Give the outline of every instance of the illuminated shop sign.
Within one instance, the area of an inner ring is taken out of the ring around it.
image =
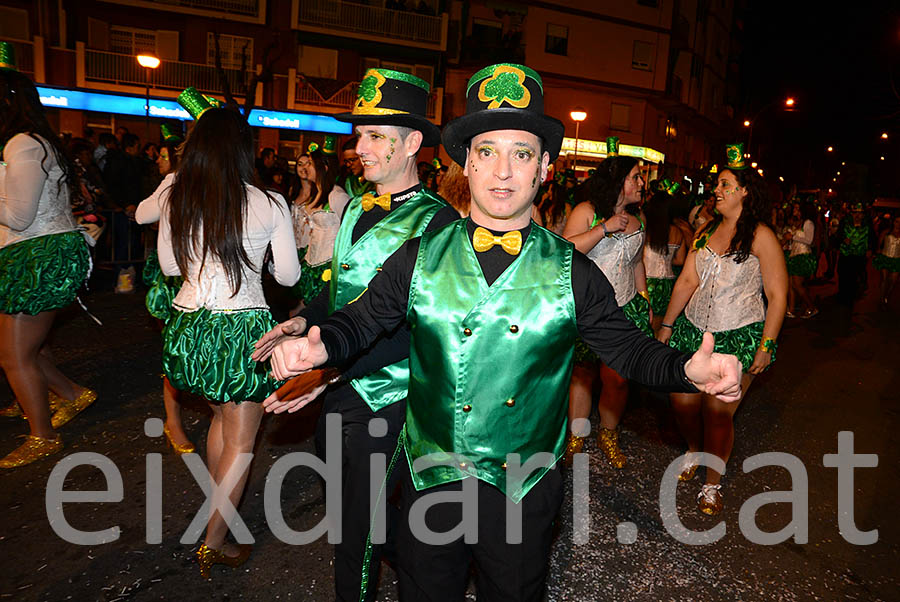
[[[631,156],[656,164],[664,163],[665,155],[651,148],[645,147],[620,144],[619,149],[619,154],[625,156]],[[606,142],[582,139],[578,139],[578,156],[604,158],[607,156]],[[574,154],[575,146],[575,138],[564,137],[560,154],[565,155]]]
[[[71,90],[37,86],[41,101],[44,106],[124,115],[143,116],[147,113],[146,97]],[[352,134],[352,126],[348,123],[341,122],[328,115],[255,109],[250,114],[249,123],[253,126],[341,134]],[[183,120],[192,120],[191,116],[176,101],[150,97],[149,114],[154,117]]]

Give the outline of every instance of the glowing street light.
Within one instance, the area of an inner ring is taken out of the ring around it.
[[[752,123],[748,120],[745,120],[743,123],[744,127],[749,127],[751,124]]]
[[[764,175],[763,168],[762,170],[761,168],[757,170],[760,176]]]
[[[755,169],[758,167],[758,163],[756,162],[752,162],[751,165],[752,168]]]
[[[840,176],[838,175],[841,175],[841,173],[842,172],[838,171],[837,170],[836,175]]]
[[[833,148],[832,146],[828,146],[827,148],[827,152],[833,152]]]
[[[846,162],[841,162],[841,164],[842,166],[846,166]]]
[[[884,158],[886,157],[882,156],[881,155],[880,160],[884,161],[886,159]]]
[[[793,107],[795,104],[795,99],[791,97],[788,97],[785,101],[785,105],[788,107]]]
[[[139,54],[136,58],[140,66],[150,69],[156,69],[160,64],[160,59],[155,56],[146,54]]]
[[[580,123],[586,119],[587,115],[586,111],[582,108],[576,106],[575,109],[570,112],[570,117],[576,124],[576,131],[574,152],[573,165],[573,171],[577,166],[577,158]]]
[[[888,135],[887,132],[885,132],[881,134],[881,138],[884,139],[888,139]]]
[[[784,182],[785,181],[783,177],[781,176],[780,175],[778,179],[782,182]]]

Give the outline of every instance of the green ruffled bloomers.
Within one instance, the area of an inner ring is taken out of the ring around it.
[[[299,280],[291,289],[291,293],[295,298],[300,299],[308,303],[318,295],[327,283],[322,280],[322,275],[330,266],[330,261],[315,267],[311,266],[304,260],[308,247],[297,250],[299,260],[301,264],[301,272]]]
[[[162,272],[157,251],[153,250],[149,253],[145,263],[142,275],[143,282],[150,287],[145,300],[145,305],[151,316],[166,322],[173,314],[172,302],[179,291],[183,281],[182,276],[165,276]]]
[[[23,313],[32,315],[65,307],[74,302],[77,292],[87,279],[90,263],[88,246],[80,230],[32,238],[0,249],[0,313],[9,314]]]
[[[788,275],[795,275],[803,277],[811,277],[815,275],[817,268],[817,261],[812,253],[789,256],[786,259]]]
[[[268,310],[247,310],[215,313],[205,309],[185,313],[176,309],[163,330],[163,370],[176,389],[198,394],[215,403],[251,401],[260,403],[283,383],[269,378],[269,362],[256,362],[251,359],[255,342],[277,324]]]
[[[882,269],[892,272],[896,272],[900,273],[900,257],[894,258],[881,254],[876,254],[873,259],[873,266],[877,269],[881,270]]]
[[[742,365],[745,373],[752,365],[762,339],[764,322],[760,321],[746,325],[737,329],[713,333],[715,338],[714,352],[736,355]],[[703,332],[692,323],[683,314],[676,319],[669,344],[680,351],[694,353],[701,345]],[[774,363],[776,354],[773,349],[770,365]]]
[[[643,332],[648,336],[653,337],[652,330],[650,326],[649,313],[649,305],[646,299],[637,293],[628,303],[621,308],[626,317]],[[587,362],[601,362],[600,358],[579,338],[575,343],[574,360],[576,363]]]
[[[664,316],[674,288],[675,278],[655,278],[647,277],[647,289],[650,300],[650,306],[655,316]]]

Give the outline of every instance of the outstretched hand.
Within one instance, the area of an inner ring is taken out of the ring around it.
[[[279,414],[284,412],[293,413],[301,409],[314,400],[327,388],[328,384],[323,384],[316,387],[311,391],[297,391],[299,378],[289,380],[281,387],[264,400],[262,404],[266,412],[271,413]]]
[[[291,337],[281,340],[275,347],[271,355],[271,361],[272,375],[278,380],[286,380],[325,363],[328,359],[327,351],[321,339],[321,334],[319,326],[313,326],[309,331],[306,337]]]
[[[736,356],[717,353],[714,352],[714,336],[707,331],[703,336],[701,345],[685,365],[685,373],[694,385],[703,392],[717,397],[724,402],[728,403],[740,400],[742,395],[741,387],[742,365]]]
[[[271,355],[277,345],[288,337],[297,337],[303,334],[306,328],[306,318],[296,317],[279,324],[259,339],[255,344],[256,351],[252,354],[251,358],[258,362],[267,360]]]

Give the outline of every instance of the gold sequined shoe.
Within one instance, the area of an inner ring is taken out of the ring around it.
[[[0,410],[0,417],[8,417],[12,418],[19,417],[26,419],[27,418],[17,400],[15,400],[8,406]],[[60,407],[60,402],[65,402],[62,398],[51,391],[48,391],[48,400],[51,413],[54,412]]]
[[[698,494],[698,506],[700,511],[708,515],[716,515],[720,513],[724,505],[722,495],[720,491],[722,485],[718,484],[704,484]]]
[[[626,458],[620,449],[618,443],[618,431],[614,429],[601,428],[598,435],[597,444],[613,467],[619,469],[624,468],[627,462]]]
[[[696,472],[699,466],[697,462],[697,453],[688,451],[685,456],[681,466],[681,471],[678,477],[679,482],[684,482],[689,481],[694,478]]]
[[[60,400],[59,408],[53,415],[51,419],[51,423],[54,429],[58,429],[69,422],[73,418],[93,403],[97,398],[97,394],[95,391],[85,388],[82,392],[76,399],[71,401],[65,400]]]
[[[23,466],[58,452],[62,450],[64,446],[61,438],[58,434],[55,439],[48,439],[32,435],[28,435],[24,443],[1,460],[0,461],[0,468],[13,468]]]
[[[180,455],[195,452],[195,447],[190,441],[185,445],[179,445],[173,438],[167,424],[164,428],[164,433],[169,443],[177,455]]]
[[[564,456],[564,462],[567,467],[571,467],[572,465],[575,454],[582,453],[584,442],[587,437],[576,436],[571,433],[569,433],[567,437],[566,448]]]
[[[238,556],[232,557],[226,555],[223,551],[210,548],[204,544],[196,551],[196,556],[200,569],[201,577],[208,580],[210,579],[210,570],[213,565],[220,564],[235,568],[243,564],[248,559],[252,549],[252,546],[248,544],[239,544],[240,552]]]

